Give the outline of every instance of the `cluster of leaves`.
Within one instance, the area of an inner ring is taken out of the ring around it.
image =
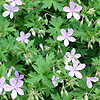
[[[97,20],[99,19],[100,11],[100,0],[73,0],[76,4],[81,5],[83,8],[80,14],[82,18],[78,21],[73,18],[69,19],[69,21],[66,17],[66,13],[62,10],[65,5],[69,6],[69,4],[70,0],[21,0],[23,1],[23,5],[19,7],[19,11],[15,13],[14,14],[14,18],[11,20],[8,15],[5,19],[2,15],[2,13],[6,10],[3,8],[3,4],[6,3],[5,0],[0,0],[0,77],[4,76],[7,80],[8,80],[14,76],[14,72],[12,72],[10,77],[7,77],[5,73],[6,73],[9,67],[13,66],[13,70],[16,70],[25,76],[24,81],[23,89],[25,93],[24,96],[19,96],[15,99],[18,100],[62,100],[70,100],[74,99],[79,100],[84,99],[82,100],[86,100],[87,96],[89,100],[99,100],[100,98],[100,82],[94,84],[92,89],[88,89],[86,85],[86,79],[85,81],[86,75],[92,76],[91,75],[95,76],[96,75],[100,80],[100,48],[99,50],[100,42],[100,28],[97,24]],[[71,78],[72,77],[68,76],[68,71],[65,71],[63,58],[65,54],[65,52],[69,51],[73,48],[75,48],[77,52],[81,54],[80,62],[86,64],[86,68],[83,70],[81,72],[84,78],[81,80],[76,79],[75,77]],[[69,28],[73,28],[74,32],[73,36],[78,40],[74,43],[70,43],[70,46],[66,47],[64,46],[63,42],[61,42],[57,41],[57,36],[61,35],[60,31],[62,28],[67,30]],[[32,33],[31,29],[33,29],[36,35],[36,36],[31,35],[29,38],[29,41],[27,45],[24,43],[16,41],[16,38],[19,37],[20,30],[26,33],[30,32],[31,33]],[[54,87],[52,83],[52,77],[54,74],[64,80],[63,84],[59,83],[57,87]],[[61,71],[60,75],[54,72],[53,71],[53,67],[54,65],[56,70],[61,70]],[[0,100],[4,100],[5,94],[6,93],[2,93],[0,96]],[[41,42],[43,45],[44,53],[41,49],[39,45]],[[7,96],[9,100],[11,100],[9,92],[6,96]],[[40,21],[38,20],[41,15],[42,19]]]

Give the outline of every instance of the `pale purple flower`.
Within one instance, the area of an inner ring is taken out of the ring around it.
[[[68,33],[65,31],[67,30],[61,29],[61,34],[63,34],[59,36],[58,35],[57,40],[61,41],[64,40],[64,45],[67,47],[69,45],[69,41],[74,42],[77,40],[73,37],[69,37],[73,34],[74,30],[72,29],[68,29]]]
[[[51,80],[52,80],[52,83],[55,87],[59,85],[55,82],[60,78],[58,76],[57,78],[54,74]],[[63,80],[60,80],[62,81],[58,81],[61,83],[63,83]]]
[[[21,79],[25,78],[24,77],[24,75],[18,75],[20,74],[16,71],[15,70],[15,75],[14,79],[17,81],[19,81],[20,80],[21,82]]]
[[[1,94],[3,90],[5,83],[4,85],[5,81],[5,79],[6,78],[2,77],[0,79],[0,94]]]
[[[28,33],[24,35],[24,32],[21,31],[20,33],[20,37],[16,38],[17,41],[19,41],[23,42],[24,41],[27,45],[29,40],[26,38],[29,38],[31,34],[32,33]]]
[[[69,74],[69,76],[73,77],[74,75],[78,78],[81,79],[82,78],[82,74],[78,71],[84,69],[86,65],[84,64],[79,64],[78,66],[78,61],[74,61],[73,66],[74,67],[67,65],[66,64],[65,69],[69,71],[70,71]]]
[[[22,5],[22,1],[20,0],[6,0],[7,2],[11,2],[11,3],[13,7],[17,5],[15,4],[19,5]]]
[[[20,9],[18,7],[14,7],[10,4],[11,5],[6,4],[3,4],[4,8],[8,11],[5,11],[3,14],[4,17],[7,17],[10,13],[10,18],[13,19],[14,15],[13,11],[14,12],[16,12]]]
[[[56,83],[56,79],[57,81],[59,78],[60,77],[56,77],[54,74],[52,78],[53,79],[51,79],[53,84],[55,87],[59,85]],[[60,74],[61,72],[61,70],[57,70],[56,73]],[[61,83],[63,83],[63,80],[60,80],[62,81],[58,81]],[[55,67],[53,67],[53,71],[55,71]]]
[[[97,22],[97,23],[100,28],[100,18]]]
[[[10,81],[10,85],[6,84],[5,83],[4,90],[7,91],[12,91],[11,95],[12,99],[15,99],[17,97],[17,93],[20,95],[24,95],[24,93],[22,89],[20,87],[24,84],[22,83],[24,82],[19,80],[18,82],[13,78],[11,78]]]
[[[75,4],[72,0],[70,3],[70,8],[66,6],[62,9],[66,12],[68,12],[67,17],[67,19],[70,19],[73,15],[75,19],[78,20],[80,19],[80,15],[76,12],[78,12],[82,10],[82,6],[79,6],[75,7]]]
[[[86,80],[87,80],[87,84],[88,88],[92,88],[92,82],[97,82],[99,79],[95,77],[87,77]]]
[[[71,51],[71,54],[70,52],[66,52],[66,56],[68,57],[68,62],[72,61],[73,63],[75,60],[79,60],[77,59],[81,57],[81,54],[75,54],[76,51],[74,47]]]
[[[58,77],[57,77],[54,75],[53,74],[52,81],[52,82],[55,87],[59,85],[56,83],[56,79],[57,80],[60,78]]]

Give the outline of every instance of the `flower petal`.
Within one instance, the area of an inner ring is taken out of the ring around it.
[[[74,12],[73,11],[73,15],[76,20],[79,20],[80,19],[80,15]]]
[[[87,84],[88,88],[92,88],[92,82],[89,80],[87,80]]]
[[[75,76],[80,79],[82,78],[82,74],[80,72],[76,71],[75,72]]]
[[[15,0],[16,4],[18,5],[22,5],[22,1],[20,0]]]
[[[81,57],[81,54],[75,54],[74,57],[79,58]]]
[[[2,93],[3,89],[4,88],[0,87],[0,95]]]
[[[15,71],[15,77],[17,77],[18,79],[19,75],[18,71]]]
[[[12,99],[15,99],[17,96],[17,91],[15,90],[13,90],[11,94]]]
[[[67,47],[69,44],[69,42],[66,38],[64,41],[64,45]]]
[[[67,34],[65,29],[61,29],[61,34],[64,36],[68,35]]]
[[[68,37],[68,40],[72,42],[75,42],[77,40],[73,37]]]
[[[70,36],[73,34],[74,30],[73,29],[69,29],[68,27],[68,31],[67,35]]]
[[[14,88],[13,87],[7,84],[4,84],[3,87],[5,91],[10,91]]]
[[[17,91],[19,95],[24,95],[24,93],[22,89],[20,88],[16,88],[16,92]]]
[[[5,78],[3,77],[1,77],[0,82],[0,84],[4,84],[5,80]]]
[[[5,11],[2,15],[4,16],[2,17],[6,17],[11,13],[9,11]]]
[[[70,5],[71,10],[74,10],[75,8],[75,3],[72,1],[71,0]]]
[[[76,59],[73,64],[74,69],[76,69],[78,65],[78,61]]]
[[[74,47],[71,51],[71,54],[74,55],[76,51]]]
[[[25,33],[25,38],[26,38],[30,37],[31,33],[27,33],[26,35]]]
[[[27,39],[26,39],[24,41],[27,45],[29,40]]]
[[[13,12],[17,12],[19,9],[20,8],[17,7],[13,8]]]
[[[24,82],[20,80],[19,79],[16,85],[17,87],[21,87],[22,86]]]
[[[66,12],[70,12],[72,10],[68,7],[66,6],[62,9]]]
[[[21,38],[22,37],[24,37],[24,32],[22,30],[20,33]]]
[[[24,75],[20,75],[19,78],[19,79],[23,79],[24,77]]]
[[[86,65],[85,64],[81,64],[77,66],[76,69],[76,70],[80,70],[84,69]]]
[[[71,71],[73,70],[73,67],[68,65],[67,66],[66,64],[65,69]]]
[[[15,86],[17,81],[13,78],[10,79],[10,84],[13,86]]]
[[[72,12],[71,12],[67,14],[67,19],[70,19],[72,16]]]
[[[12,20],[14,16],[13,12],[10,12],[10,17]]]
[[[65,39],[65,37],[63,36],[59,36],[58,35],[57,40],[61,41]]]
[[[19,37],[15,39],[18,41],[18,42],[22,40],[22,39],[23,38]]]
[[[10,8],[8,4],[3,4],[3,7],[7,10],[11,9]]]
[[[82,6],[77,6],[74,11],[77,12],[81,11],[82,10]]]
[[[69,76],[73,77],[74,75],[74,71],[70,71],[69,74]]]
[[[93,82],[97,82],[99,79],[95,77],[89,77],[89,79]]]

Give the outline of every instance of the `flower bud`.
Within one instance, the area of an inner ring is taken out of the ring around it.
[[[64,92],[67,97],[68,95],[68,93],[65,89]]]
[[[86,93],[84,98],[86,99],[84,100],[88,100],[88,95]]]
[[[33,36],[34,36],[35,38],[36,34],[33,28],[30,29],[30,30]]]
[[[88,14],[93,15],[94,14],[96,10],[93,9],[95,8],[90,8],[87,12]]]

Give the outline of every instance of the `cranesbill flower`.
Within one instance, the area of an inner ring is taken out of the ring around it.
[[[74,61],[73,66],[74,67],[67,65],[66,64],[65,69],[69,71],[70,71],[69,74],[69,76],[73,77],[74,75],[78,78],[81,79],[82,78],[82,74],[78,71],[84,69],[86,65],[84,64],[79,64],[78,66],[78,61]]]
[[[61,29],[61,33],[62,35],[57,37],[57,40],[61,41],[64,40],[64,45],[67,47],[69,45],[69,41],[74,42],[77,40],[73,37],[69,37],[73,34],[74,30],[72,29],[68,29],[68,33],[65,31],[67,30]]]
[[[3,4],[4,8],[8,11],[5,11],[3,14],[4,17],[7,17],[10,13],[10,18],[13,19],[14,15],[13,11],[14,12],[16,12],[20,9],[17,7],[13,7],[10,3],[10,7],[8,4]]]
[[[31,34],[32,33],[28,33],[24,35],[24,32],[21,31],[20,33],[20,37],[16,38],[17,41],[19,41],[23,42],[24,41],[27,45],[29,40],[26,38],[29,38]]]
[[[21,82],[21,79],[25,78],[24,77],[24,75],[18,75],[20,74],[16,71],[15,70],[15,75],[14,79],[17,81],[19,81],[20,80]]]
[[[67,19],[70,19],[73,15],[75,19],[78,20],[80,19],[80,15],[76,12],[78,12],[82,10],[82,6],[79,6],[75,7],[75,4],[72,0],[70,3],[70,8],[66,6],[62,9],[66,12],[68,12],[67,17]]]
[[[20,0],[5,0],[8,2],[12,2],[10,3],[14,6],[13,7],[17,5],[15,4],[19,5],[22,5],[22,1]]]
[[[55,87],[59,85],[56,83],[56,79],[57,81],[59,78],[60,77],[56,77],[54,74],[52,78],[52,83]]]
[[[97,82],[99,79],[95,77],[87,77],[86,80],[87,80],[87,84],[88,88],[92,88],[92,82]]]
[[[3,90],[5,83],[4,85],[5,81],[5,78],[3,77],[1,77],[0,82],[0,94],[1,94]]]
[[[10,81],[10,85],[6,84],[5,83],[4,90],[7,91],[12,91],[11,95],[12,99],[15,99],[17,97],[17,93],[20,95],[24,95],[24,93],[22,89],[20,87],[24,84],[22,83],[24,82],[19,80],[18,82],[13,78],[11,78]]]
[[[68,57],[68,62],[72,61],[73,63],[75,60],[79,60],[77,59],[81,57],[81,54],[75,54],[76,51],[74,47],[71,51],[71,54],[70,52],[66,52],[66,56]]]

